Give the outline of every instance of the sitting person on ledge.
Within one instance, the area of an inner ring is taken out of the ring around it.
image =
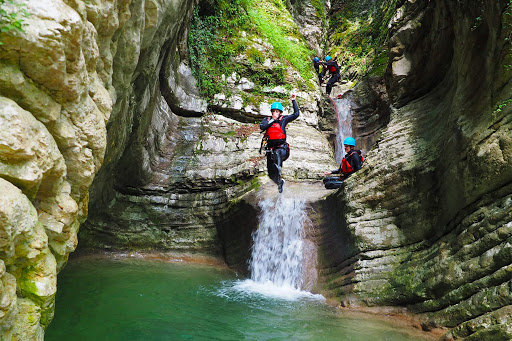
[[[356,146],[355,139],[351,137],[348,137],[343,141],[345,153],[345,156],[342,160],[339,169],[329,172],[325,172],[324,176],[335,174],[340,174],[337,176],[330,176],[323,179],[323,183],[327,189],[335,189],[339,188],[345,179],[355,172],[361,169],[363,161],[363,157],[360,150],[356,150],[355,147]]]

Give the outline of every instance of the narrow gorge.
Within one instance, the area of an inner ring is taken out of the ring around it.
[[[512,1],[457,0],[263,0],[0,0],[0,288],[0,340],[41,340],[54,315],[58,273],[65,267],[70,255],[110,252],[156,253],[215,259],[248,277],[253,234],[264,209],[262,195],[274,196],[278,190],[268,180],[265,157],[259,152],[261,137],[259,122],[270,113],[271,102],[283,102],[285,115],[293,112],[289,97],[296,93],[301,115],[286,128],[292,154],[283,168],[288,194],[305,192],[308,227],[304,249],[308,276],[303,287],[349,309],[414,316],[423,331],[443,330],[442,340],[512,340]],[[339,167],[340,111],[350,118],[348,125],[365,157],[363,168],[348,179],[339,190],[325,190],[321,181],[324,172]],[[341,66],[341,78],[329,98],[318,82],[311,60],[336,55]]]

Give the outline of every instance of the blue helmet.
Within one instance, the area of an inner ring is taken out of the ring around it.
[[[279,102],[273,102],[271,106],[271,110],[277,109],[281,111],[282,113],[283,111],[283,107],[281,103]]]
[[[354,138],[350,137],[348,137],[344,139],[343,143],[344,145],[353,146],[355,147],[356,146],[356,142]]]
[[[326,62],[330,61],[332,58],[330,56],[326,56],[325,59]]]
[[[317,63],[321,60],[317,57],[313,57],[315,58],[313,59],[315,63]]]

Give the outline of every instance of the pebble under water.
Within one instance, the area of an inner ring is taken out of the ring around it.
[[[84,259],[71,261],[59,275],[54,319],[46,331],[45,341],[79,340],[112,341],[142,340],[146,341],[159,340],[334,340],[357,341],[380,340],[424,340],[418,333],[389,325],[383,321],[350,316],[326,304],[322,296],[292,289],[287,290],[269,283],[256,283],[251,280],[237,279],[235,274],[224,268],[196,264],[129,259],[113,260]]]

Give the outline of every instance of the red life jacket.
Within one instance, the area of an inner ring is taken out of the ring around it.
[[[286,136],[283,131],[281,127],[281,123],[282,117],[281,115],[277,120],[273,122],[273,123],[266,131],[265,136],[268,136],[269,141],[270,140],[275,140],[286,139]]]
[[[346,159],[347,158],[343,158],[341,163],[342,167],[342,173],[344,174],[354,172],[354,169]],[[363,156],[361,155],[359,151],[354,150],[347,156],[349,157],[353,155],[355,153],[357,153],[361,159],[361,162],[365,161],[364,160]]]
[[[328,65],[329,72],[331,73],[331,74],[336,72],[339,71],[339,64],[338,66],[337,62],[333,62],[332,64]]]

